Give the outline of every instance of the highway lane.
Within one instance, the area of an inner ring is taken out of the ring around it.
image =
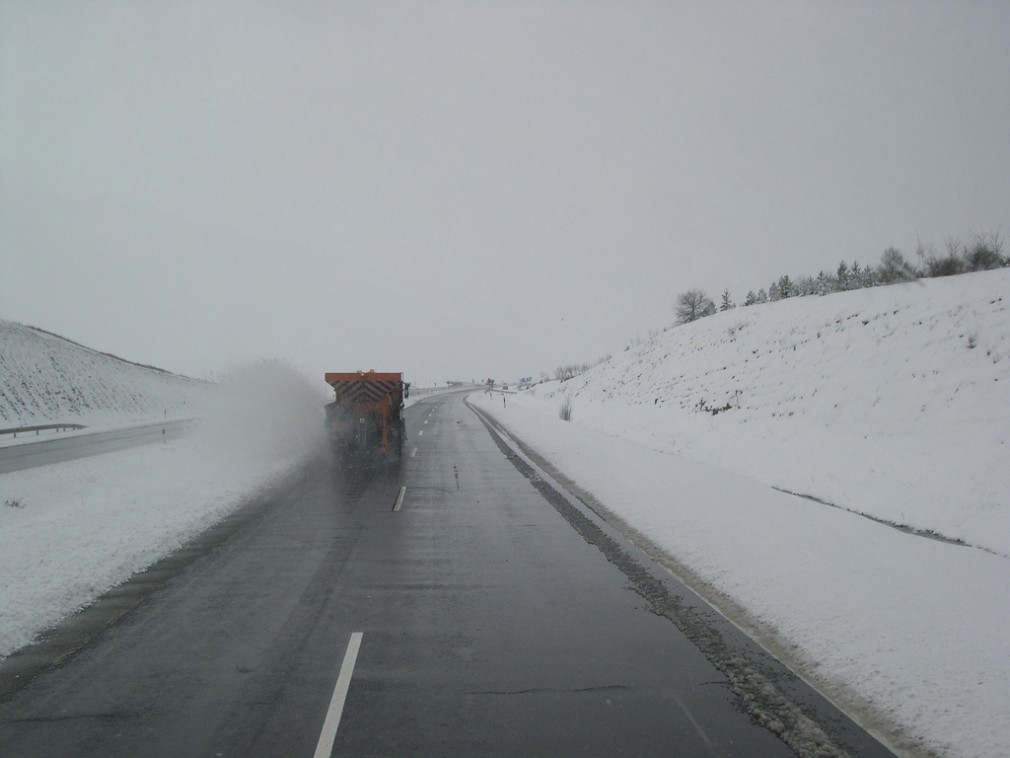
[[[746,680],[670,607],[698,619],[731,655],[752,665],[751,675],[785,695],[813,726],[854,755],[889,754],[643,556],[569,501],[587,527],[545,480],[490,431],[456,394],[427,399],[409,409],[403,465],[342,472],[325,458],[310,465],[236,523],[233,532],[162,578],[141,578],[137,586],[154,588],[135,609],[66,662],[19,685],[0,702],[0,755],[39,756],[295,756],[316,755],[350,641],[359,642],[332,745],[333,755],[686,755],[772,756],[793,754],[775,734],[778,704],[752,703]],[[14,670],[0,664],[0,679]]]
[[[0,447],[0,474],[86,457],[179,437],[191,430],[196,422],[192,420],[174,420],[100,432],[78,432],[58,438]]]

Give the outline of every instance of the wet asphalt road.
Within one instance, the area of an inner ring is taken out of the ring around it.
[[[816,732],[852,756],[889,754],[587,511],[558,494],[454,394],[427,399],[409,409],[403,464],[342,471],[329,458],[311,464],[205,544],[116,594],[140,598],[131,611],[63,663],[44,673],[46,647],[0,666],[0,756],[308,756],[329,754],[323,728],[352,634],[360,641],[333,744],[333,755],[512,755],[779,756],[793,753],[775,733],[789,732],[788,718],[746,689],[770,684],[800,716],[799,732]]]
[[[30,442],[23,444],[0,447],[0,474],[86,457],[179,437],[191,430],[196,422],[191,420],[175,420],[101,432],[76,432],[70,435]]]

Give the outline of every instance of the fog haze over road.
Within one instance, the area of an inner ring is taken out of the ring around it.
[[[38,3],[14,0],[0,6],[0,106],[0,316],[46,328],[102,350],[198,377],[259,357],[282,358],[314,378],[326,370],[406,370],[414,382],[538,374],[563,363],[590,361],[672,322],[675,295],[696,285],[715,297],[727,286],[736,300],[778,278],[833,270],[841,259],[872,264],[892,244],[912,259],[917,240],[937,243],[1007,225],[1010,165],[1004,130],[1010,121],[1010,9],[1005,3],[774,4],[682,3],[297,3]]]

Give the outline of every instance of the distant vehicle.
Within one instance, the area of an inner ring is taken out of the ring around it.
[[[403,412],[405,399],[409,397],[409,383],[402,381],[402,373],[369,371],[325,373],[325,380],[335,391],[335,400],[326,406],[326,424],[333,447],[338,453],[346,456],[357,454],[400,458],[405,432]]]

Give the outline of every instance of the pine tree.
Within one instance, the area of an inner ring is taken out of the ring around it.
[[[837,270],[837,280],[836,291],[844,291],[850,289],[850,272],[847,264],[845,261],[841,261]]]
[[[799,296],[807,296],[817,294],[817,282],[813,277],[805,276],[800,278],[796,284],[796,294]]]
[[[823,271],[820,271],[816,280],[816,294],[821,295],[829,294],[835,290],[835,283],[832,277]]]

